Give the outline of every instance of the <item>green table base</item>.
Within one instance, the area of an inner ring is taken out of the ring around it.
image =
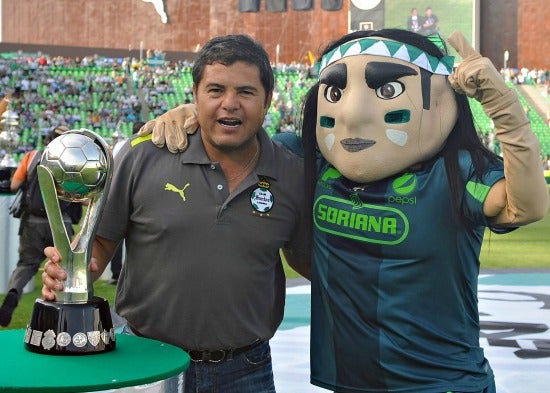
[[[45,355],[27,351],[24,347],[24,330],[6,330],[0,332],[0,392],[81,392],[113,389],[150,383],[166,379],[186,370],[191,362],[188,354],[178,347],[158,341],[140,337],[116,334],[116,349],[110,352],[97,354],[68,356],[62,355]]]

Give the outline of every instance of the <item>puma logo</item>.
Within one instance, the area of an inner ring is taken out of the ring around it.
[[[170,183],[167,183],[165,186],[165,190],[175,192],[179,194],[183,200],[184,201],[186,201],[185,193],[184,192],[186,189],[190,184],[188,183],[181,189],[177,188],[177,187]]]

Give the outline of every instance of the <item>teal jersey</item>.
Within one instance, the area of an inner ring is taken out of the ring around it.
[[[481,179],[474,178],[470,155],[462,151],[458,159],[465,186],[460,199],[470,225],[462,225],[453,211],[449,186],[443,158],[435,159],[418,172],[402,174],[373,183],[357,184],[342,177],[330,164],[321,165],[314,203],[314,233],[312,287],[311,358],[312,384],[341,392],[418,392],[479,391],[491,383],[494,375],[479,343],[479,321],[477,303],[477,282],[479,270],[479,254],[487,221],[483,213],[482,205],[490,187],[504,176],[502,164],[488,169]]]

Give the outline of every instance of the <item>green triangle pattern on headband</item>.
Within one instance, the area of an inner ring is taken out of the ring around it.
[[[357,55],[368,55],[389,57],[399,59],[416,65],[434,74],[448,75],[452,72],[454,64],[454,56],[445,56],[440,59],[425,52],[414,46],[399,42],[368,38],[361,38],[341,45],[322,57],[319,72],[331,64],[345,57]]]

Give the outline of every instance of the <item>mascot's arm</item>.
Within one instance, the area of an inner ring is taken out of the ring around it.
[[[194,104],[183,104],[163,114],[157,118],[146,123],[138,132],[138,136],[144,136],[152,133],[152,141],[157,147],[162,148],[166,145],[170,152],[175,153],[181,152],[186,150],[188,145],[187,134],[194,134],[199,127],[197,119],[196,108]]]
[[[448,79],[455,90],[479,101],[487,115],[493,120],[496,136],[500,144],[504,161],[505,178],[492,187],[484,204],[484,212],[491,220],[491,224],[512,225],[522,225],[542,219],[547,212],[549,196],[540,161],[540,148],[538,140],[531,130],[529,122],[515,92],[508,87],[500,74],[488,59],[476,52],[460,32],[454,31],[448,40],[464,60]]]

